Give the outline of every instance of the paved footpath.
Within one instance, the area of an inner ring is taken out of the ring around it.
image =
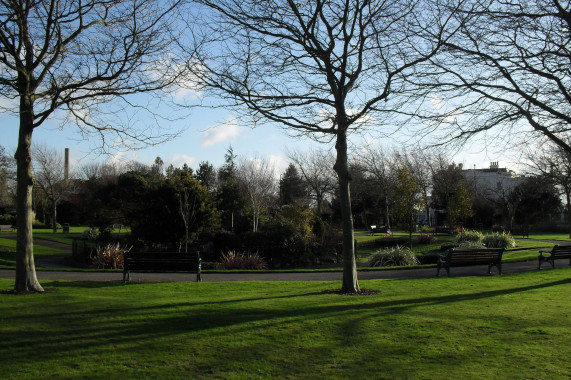
[[[202,273],[202,280],[206,282],[241,281],[342,281],[342,272],[316,272],[306,273],[294,272],[290,273],[280,272],[272,272],[270,273]],[[122,282],[122,272],[79,272],[57,271],[47,271],[37,270],[37,276],[40,281],[47,280]],[[375,279],[398,279],[421,278],[434,278],[436,274],[436,268],[423,268],[419,269],[386,270],[368,271],[359,271],[358,276],[360,280]],[[133,272],[131,276],[131,281],[138,282],[185,282],[196,281],[196,274],[188,273],[141,273]],[[537,271],[537,261],[526,261],[528,262],[503,263],[502,268],[504,275]],[[487,276],[487,267],[482,265],[476,266],[456,267],[451,268],[451,277],[472,276]],[[12,279],[16,276],[14,270],[0,270],[0,278]],[[569,268],[568,260],[557,260],[555,268]],[[551,270],[549,263],[542,266],[545,271]],[[492,268],[492,275],[497,275],[497,268]],[[441,269],[441,275],[446,278],[446,271]]]
[[[240,281],[342,281],[342,272],[278,272],[250,273],[202,273],[202,281],[207,282]],[[87,272],[57,271],[58,268],[68,268],[61,264],[62,258],[71,254],[52,255],[47,257],[35,257],[37,267],[51,268],[48,270],[37,270],[37,276],[40,281],[47,280],[60,280],[79,281],[122,282],[122,272]],[[436,274],[436,267],[430,268],[390,270],[359,271],[358,276],[359,280],[376,279],[398,279],[421,278],[434,278]],[[181,282],[196,281],[196,274],[188,273],[141,273],[133,272],[131,276],[131,281],[138,282]],[[537,271],[537,260],[502,264],[502,272],[506,275],[528,272]],[[479,266],[455,267],[451,268],[451,277],[472,276],[487,276],[487,268],[484,264]],[[35,243],[68,252],[71,246],[45,240],[35,239]],[[0,270],[0,278],[7,279],[15,279],[15,270]],[[569,268],[569,260],[557,260],[555,268]],[[550,264],[544,263],[541,270],[551,270]],[[497,275],[497,268],[492,267],[492,275]],[[446,271],[441,269],[441,276],[446,277]],[[1,237],[8,237],[6,233]]]

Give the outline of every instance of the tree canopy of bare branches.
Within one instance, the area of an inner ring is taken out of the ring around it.
[[[207,10],[203,13],[206,36],[212,38],[212,44],[206,44],[201,59],[204,68],[202,79],[207,88],[241,110],[252,123],[276,123],[297,134],[306,134],[316,139],[334,141],[337,155],[334,168],[338,178],[343,229],[343,247],[344,265],[342,290],[348,292],[359,292],[353,242],[354,238],[350,195],[347,140],[349,134],[372,124],[388,125],[386,113],[402,106],[403,76],[412,75],[417,64],[433,56],[449,33],[454,33],[455,26],[448,23],[453,20],[441,11],[448,12],[446,8],[424,0],[403,1],[399,0],[304,1],[280,0],[196,0]]]
[[[335,193],[337,188],[334,178],[335,174],[333,170],[335,159],[331,153],[318,150],[314,150],[304,153],[298,151],[292,150],[288,152],[288,157],[299,170],[305,184],[310,190],[309,195],[314,203],[317,214],[320,218],[323,214],[323,205],[327,197],[332,197]]]
[[[570,238],[571,236],[571,152],[570,152],[558,145],[552,144],[544,144],[541,150],[534,149],[527,152],[527,158],[531,171],[538,176],[543,176],[552,180],[554,184],[558,187],[565,199],[566,203],[566,210],[569,222]]]
[[[34,172],[36,184],[44,194],[51,204],[52,216],[52,225],[54,233],[57,232],[57,205],[71,189],[73,184],[65,167],[63,152],[59,152],[44,145],[34,145],[33,150]]]
[[[569,136],[571,125],[571,39],[571,17],[570,2],[563,0],[535,0],[525,1],[492,0],[483,2],[468,2],[455,13],[465,20],[460,31],[444,43],[442,53],[432,59],[430,63],[434,68],[433,72],[418,83],[432,91],[432,112],[426,113],[437,117],[429,130],[440,129],[445,134],[437,134],[440,142],[465,141],[476,134],[498,136],[505,142],[526,143],[534,139],[546,137],[570,153]]]
[[[239,163],[237,168],[236,175],[244,191],[247,195],[249,202],[252,218],[252,231],[255,232],[258,230],[259,220],[263,212],[271,203],[276,201],[277,191],[276,178],[274,172],[274,168],[267,160],[255,159],[247,160],[243,159]]]
[[[17,211],[18,217],[17,262],[15,290],[20,291],[44,291],[35,276],[32,239],[31,191],[34,181],[31,160],[32,133],[50,117],[63,116],[65,122],[76,124],[84,134],[95,133],[105,142],[133,147],[126,140],[147,144],[162,141],[170,136],[142,128],[139,121],[126,117],[122,120],[119,115],[133,106],[151,111],[147,104],[141,108],[135,93],[155,93],[172,85],[177,78],[173,70],[178,66],[171,61],[170,47],[177,37],[173,29],[179,0],[87,0],[83,1],[47,0],[0,1],[0,96],[13,102],[13,106],[3,111],[15,113],[19,118],[19,139],[15,156],[17,161]]]

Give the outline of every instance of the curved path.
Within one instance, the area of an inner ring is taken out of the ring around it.
[[[203,282],[242,281],[342,281],[342,272],[276,272],[250,273],[202,273]],[[57,268],[70,268],[61,264],[62,259],[70,254],[66,253],[61,255],[39,256],[35,258],[37,267],[50,268],[50,270],[44,270],[38,269],[36,273],[39,280],[97,281],[102,282],[122,281],[122,272],[89,272],[57,271]],[[360,280],[377,279],[435,278],[436,268],[430,268],[389,270],[359,271],[358,276]],[[196,274],[188,273],[141,273],[133,272],[131,276],[131,281],[138,282],[173,282],[196,281]],[[510,274],[537,271],[537,260],[509,263],[502,263],[503,274]],[[470,276],[487,276],[485,264],[476,266],[456,267],[451,269],[451,277]],[[65,244],[39,239],[33,239],[36,244],[60,250],[69,252],[70,246]],[[15,270],[0,270],[0,278],[7,279],[15,279]],[[557,260],[555,268],[569,268],[568,260]],[[552,269],[547,263],[542,266],[546,270]],[[492,274],[497,276],[497,268],[492,268]],[[12,238],[9,234],[2,234],[1,237]],[[440,274],[445,277],[447,273],[443,269]]]
[[[288,272],[273,272],[271,273],[203,273],[201,279],[205,282],[244,281],[342,281],[342,272]],[[37,276],[39,280],[54,280],[116,282],[122,281],[122,272],[82,272],[60,271],[45,271],[37,270]],[[385,270],[371,271],[359,271],[358,276],[360,280],[375,279],[399,279],[422,278],[434,278],[436,274],[436,268],[422,268],[418,269]],[[136,282],[190,282],[196,280],[196,274],[188,273],[136,273],[131,273],[131,281]],[[525,262],[507,263],[502,264],[503,274],[507,275],[520,273],[537,271],[537,261],[529,261]],[[479,265],[477,266],[457,267],[451,268],[451,277],[472,276],[486,276],[487,266]],[[0,270],[0,278],[13,279],[15,275],[15,270]],[[555,268],[569,268],[567,260],[557,260]],[[544,264],[543,270],[550,270],[550,264]],[[497,271],[493,267],[492,274],[497,276]],[[444,269],[440,275],[446,276]]]

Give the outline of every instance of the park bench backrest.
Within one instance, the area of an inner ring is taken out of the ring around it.
[[[451,264],[474,263],[489,263],[492,261],[500,261],[504,251],[504,249],[500,248],[453,248],[448,251],[447,259]]]
[[[555,245],[553,249],[551,255],[555,258],[571,258],[571,245]]]
[[[199,268],[201,259],[198,251],[193,252],[183,253],[161,252],[126,252],[124,255],[124,264],[126,269],[133,270],[158,270],[181,271],[195,271]]]

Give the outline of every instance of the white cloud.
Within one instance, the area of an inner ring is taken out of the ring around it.
[[[242,128],[240,127],[236,118],[231,116],[222,124],[217,126],[211,127],[206,130],[202,145],[206,147],[227,141],[234,137],[238,136],[242,132]]]
[[[183,155],[177,154],[172,157],[172,158],[168,160],[168,163],[173,165],[176,168],[182,168],[185,163],[189,166],[191,166],[197,161],[196,157],[189,156],[187,155]]]
[[[195,61],[187,63],[180,63],[174,64],[171,60],[172,56],[168,55],[162,59],[149,70],[153,79],[159,79],[166,75],[183,74],[178,77],[176,83],[169,88],[175,100],[180,101],[192,99],[198,99],[202,97],[202,93],[200,89],[199,78],[204,71],[203,65],[199,61]],[[165,72],[165,68],[169,68],[168,72]]]
[[[268,155],[268,160],[270,163],[275,169],[275,173],[278,178],[284,172],[289,164],[289,162],[288,158],[282,155]]]
[[[199,83],[200,83],[199,78],[200,75],[204,70],[200,63],[194,63],[193,67],[189,68],[185,75],[182,76],[176,86],[175,85],[174,96],[175,100],[179,101],[191,99],[198,99],[202,97],[202,92]],[[177,68],[177,70],[181,69],[180,64]]]
[[[430,97],[430,101],[432,105],[436,110],[440,110],[444,104],[444,103],[443,99],[435,95],[431,95]]]
[[[16,114],[18,110],[18,104],[16,99],[9,99],[4,97],[0,97],[0,109],[12,112]]]
[[[120,166],[125,163],[131,161],[135,161],[138,159],[138,155],[135,152],[131,151],[118,151],[113,154],[108,156],[108,157],[105,162],[111,165],[118,165]]]

